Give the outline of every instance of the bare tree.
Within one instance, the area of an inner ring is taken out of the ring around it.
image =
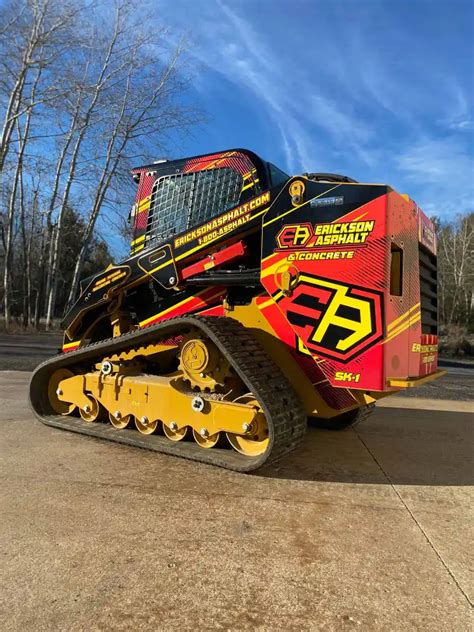
[[[198,120],[199,114],[181,98],[189,82],[184,71],[185,45],[169,46],[166,31],[125,0],[11,0],[0,12],[0,176],[6,196],[0,202],[0,258],[1,277],[6,320],[23,313],[25,323],[39,324],[44,315],[49,328],[66,303],[71,305],[81,275],[91,269],[91,256],[104,261],[108,256],[106,248],[97,246],[96,234],[103,226],[101,217],[127,213],[123,201],[133,189],[127,171],[137,163],[154,160],[177,131],[187,129]]]
[[[54,98],[54,91],[47,89],[41,94],[37,93],[33,102],[24,103],[24,93],[32,74],[37,75],[39,69],[47,67],[65,48],[64,34],[68,31],[74,19],[84,6],[70,6],[62,0],[25,0],[21,2],[11,2],[5,5],[0,15],[0,54],[2,70],[2,79],[0,87],[7,96],[7,102],[4,109],[2,125],[0,133],[0,173],[2,172],[11,143],[16,120],[29,110]]]
[[[474,286],[474,213],[464,216],[458,216],[454,223],[439,225],[438,230],[439,250],[438,254],[439,270],[439,294],[441,319],[443,323],[449,326],[454,324],[467,326],[472,322]]]
[[[63,193],[51,246],[51,256],[49,269],[50,277],[47,286],[47,296],[46,329],[50,328],[53,320],[56,300],[58,277],[58,266],[61,242],[61,236],[64,214],[69,202],[69,197],[76,173],[77,165],[82,145],[89,128],[90,121],[100,101],[100,97],[108,82],[112,80],[116,74],[115,68],[111,70],[111,65],[116,47],[123,28],[123,19],[124,5],[117,5],[115,15],[115,22],[111,37],[105,52],[103,63],[95,83],[90,91],[91,97],[85,109],[69,163],[69,170]]]
[[[29,327],[33,321],[34,306],[33,299],[33,246],[35,237],[38,213],[39,191],[38,186],[34,187],[31,202],[31,204],[27,210],[23,170],[20,175],[19,190],[20,225],[22,246],[21,249],[22,269],[24,270],[22,287],[23,299],[23,327]]]
[[[135,80],[137,71],[143,73],[144,64],[138,64],[140,49],[139,45],[130,60],[127,71],[127,76],[122,89],[121,102],[107,146],[105,159],[101,167],[101,175],[96,190],[92,206],[81,242],[81,246],[75,268],[67,305],[67,309],[72,306],[79,282],[86,253],[98,218],[110,187],[126,155],[127,148],[145,135],[162,134],[168,129],[177,125],[189,125],[190,119],[181,112],[177,118],[171,97],[183,87],[176,76],[177,67],[185,45],[181,42],[174,50],[168,62],[162,70],[158,79],[154,85],[141,81],[139,86]]]
[[[8,207],[6,223],[5,238],[4,271],[4,312],[6,325],[9,326],[11,317],[11,290],[13,230],[18,188],[21,182],[24,156],[30,129],[33,109],[32,107],[27,110],[25,125],[22,135],[20,124],[18,120],[17,121],[19,148],[16,167],[12,185]],[[37,87],[41,77],[41,69],[39,69],[34,79],[30,95],[30,102],[32,105],[35,101]]]
[[[35,311],[35,326],[38,327],[41,309],[45,301],[44,295],[48,296],[49,292],[49,286],[51,279],[51,269],[53,253],[53,225],[52,218],[55,210],[60,189],[61,178],[71,144],[74,139],[74,135],[77,129],[82,100],[84,96],[82,90],[79,89],[70,119],[69,127],[65,135],[57,157],[56,165],[54,171],[54,177],[49,201],[45,215],[45,223],[41,243],[39,262],[38,267],[39,275]]]

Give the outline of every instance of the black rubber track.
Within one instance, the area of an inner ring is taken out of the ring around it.
[[[313,418],[309,421],[311,426],[322,428],[333,431],[345,430],[358,425],[368,419],[375,410],[375,404],[373,403],[361,408],[352,410],[335,417],[329,419],[321,418]]]
[[[235,319],[223,317],[188,317],[170,319],[170,320],[114,338],[103,340],[74,351],[56,356],[41,364],[34,372],[30,382],[29,395],[31,407],[39,420],[47,425],[120,443],[164,453],[210,464],[241,472],[249,472],[278,459],[295,449],[302,440],[307,429],[307,417],[303,406],[292,386],[282,372],[248,330]],[[91,365],[108,356],[182,334],[194,328],[198,329],[213,341],[230,363],[236,372],[259,402],[265,414],[269,429],[269,445],[267,451],[257,457],[249,457],[238,453],[232,449],[219,448],[203,449],[193,442],[184,441],[175,443],[160,435],[144,436],[134,429],[118,430],[109,424],[85,422],[79,418],[58,415],[52,410],[47,393],[48,382],[53,372],[61,368],[68,368],[79,373],[89,372]]]

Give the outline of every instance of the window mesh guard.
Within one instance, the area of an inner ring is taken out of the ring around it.
[[[146,232],[146,243],[160,242],[205,222],[219,213],[224,212],[238,203],[242,186],[242,176],[236,171],[227,167],[188,173],[180,173],[159,178],[153,186]]]

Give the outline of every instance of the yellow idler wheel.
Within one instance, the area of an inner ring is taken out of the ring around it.
[[[264,415],[257,401],[253,395],[250,393],[241,396],[233,400],[237,403],[246,404],[257,408],[258,412],[251,424],[247,428],[243,428],[243,434],[226,433],[229,442],[236,451],[247,456],[255,457],[261,455],[266,451],[269,442],[268,431],[268,426]]]
[[[193,430],[193,435],[194,439],[199,446],[203,448],[211,448],[215,446],[218,442],[220,437],[220,432],[210,435],[207,432],[204,428],[200,431]]]
[[[91,402],[79,410],[81,418],[87,422],[94,422],[98,420],[101,412],[99,402],[91,395],[87,393],[87,397]]]
[[[115,428],[120,429],[124,429],[128,427],[131,423],[133,419],[132,415],[126,415],[122,417],[120,413],[118,412],[113,413],[109,411],[109,421]]]
[[[50,378],[48,385],[48,399],[53,409],[57,414],[64,415],[70,415],[76,408],[75,404],[70,403],[60,400],[59,397],[62,393],[60,385],[61,381],[74,376],[74,373],[67,369],[59,369],[54,372]]]
[[[141,418],[135,417],[135,425],[137,429],[141,434],[148,435],[152,434],[156,432],[160,429],[162,423],[158,420],[151,421],[145,416],[139,417]]]
[[[177,423],[173,422],[168,426],[163,423],[163,431],[166,437],[172,441],[176,441],[175,442],[183,440],[186,436],[188,431],[188,426],[178,429]]]

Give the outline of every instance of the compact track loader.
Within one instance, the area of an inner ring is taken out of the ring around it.
[[[437,291],[436,240],[433,225],[413,200],[383,184],[364,184],[336,174],[312,173],[291,177],[251,152],[239,149],[185,159],[162,161],[132,170],[138,189],[131,215],[134,232],[129,258],[82,282],[80,296],[64,320],[64,352],[40,365],[32,376],[29,401],[41,422],[52,426],[241,471],[251,471],[293,450],[304,438],[308,417],[318,418],[326,427],[342,428],[366,418],[379,398],[439,377],[443,373],[437,369]]]

